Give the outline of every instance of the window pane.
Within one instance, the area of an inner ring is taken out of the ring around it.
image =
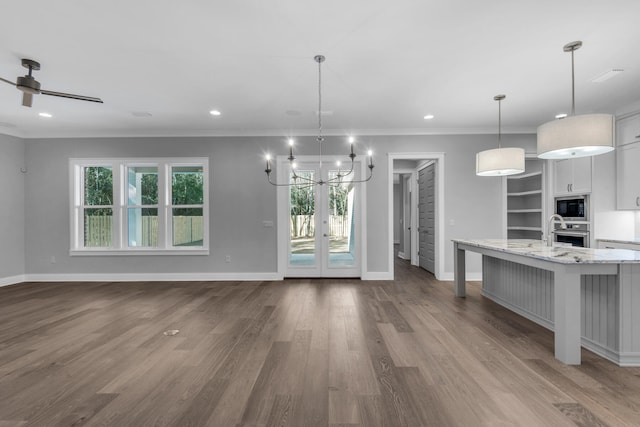
[[[90,208],[88,209],[84,209],[84,247],[110,247],[112,243],[112,208]]]
[[[183,167],[172,167],[172,205],[190,205],[203,203],[203,170],[202,166],[187,166]]]
[[[84,167],[84,205],[105,206],[113,205],[113,190],[112,171],[111,167],[93,166]]]
[[[128,243],[129,247],[158,247],[158,208],[128,208]]]
[[[128,205],[158,205],[158,171],[157,167],[146,167],[137,166],[128,168]]]
[[[203,228],[203,208],[173,208],[172,222],[173,246],[203,246],[204,229]]]

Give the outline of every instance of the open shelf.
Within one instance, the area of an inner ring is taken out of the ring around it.
[[[510,209],[506,211],[508,214],[517,213],[542,213],[542,209]]]
[[[512,175],[507,177],[507,179],[515,180],[531,178],[532,177],[540,176],[542,175],[542,171],[536,171],[532,172],[518,175]]]
[[[527,159],[525,163],[526,173],[518,175],[508,176],[506,180],[506,205],[507,237],[511,239],[528,238],[537,239],[541,238],[543,229],[544,195],[544,161],[537,159]]]
[[[533,190],[521,192],[517,192],[507,193],[507,196],[512,197],[528,196],[531,195],[542,194],[542,190],[541,189],[539,190]]]
[[[508,225],[507,230],[514,230],[533,231],[542,231],[542,227],[538,227],[520,226],[509,226]]]

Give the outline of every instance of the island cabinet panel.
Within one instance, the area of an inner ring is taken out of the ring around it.
[[[640,284],[632,285],[631,276],[640,277],[640,266],[624,265],[628,270],[626,283],[623,276],[619,282],[619,275],[581,275],[581,334],[582,346],[616,363],[623,365],[634,365],[640,350],[640,329],[631,325],[640,325],[640,310],[633,310],[633,306],[640,307]],[[554,272],[514,262],[485,255],[483,259],[483,272],[482,295],[549,329],[554,331]],[[626,344],[626,350],[620,346],[621,337]],[[621,321],[629,327],[621,329]],[[625,299],[621,302],[621,288]],[[620,334],[627,334],[623,338]]]
[[[483,281],[482,294],[539,324],[553,330],[553,311],[554,303],[553,272],[518,263],[487,256],[483,256]]]
[[[618,310],[619,298],[617,275],[588,275],[581,278],[581,293],[582,317],[581,321],[582,339],[590,343],[584,347],[591,348],[595,345],[601,347],[601,352],[610,350],[619,351],[619,314]]]

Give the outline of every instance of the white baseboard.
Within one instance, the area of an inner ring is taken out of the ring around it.
[[[389,272],[366,272],[362,274],[361,280],[365,281],[378,280],[392,280],[394,279],[393,275]]]
[[[32,274],[26,275],[23,281],[40,282],[71,282],[94,281],[116,282],[159,281],[278,281],[283,280],[282,276],[275,273],[123,273],[125,274],[116,273],[114,274]]]
[[[405,259],[406,259],[404,253],[405,252],[400,252],[399,250],[398,254],[398,258]]]
[[[400,243],[400,241],[398,240],[394,240],[393,244],[395,245],[399,245]]]
[[[472,273],[467,272],[465,276],[466,281],[482,281],[482,273],[480,272],[470,272]],[[438,279],[438,280],[445,281],[453,281],[454,279],[454,273],[452,272],[443,272]]]
[[[0,287],[12,285],[21,283],[27,281],[25,277],[25,275],[16,275],[18,276],[13,276],[4,278],[0,278]]]

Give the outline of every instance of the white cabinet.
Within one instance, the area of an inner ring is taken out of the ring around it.
[[[554,161],[554,195],[579,194],[590,193],[592,188],[591,184],[592,172],[592,157],[583,157],[579,158],[558,160]]]
[[[620,146],[635,142],[640,142],[640,113],[629,116],[622,119],[617,120],[616,125],[616,136],[617,144],[620,148]]]
[[[640,210],[640,142],[619,146],[616,151],[617,178],[617,209],[633,209]]]

